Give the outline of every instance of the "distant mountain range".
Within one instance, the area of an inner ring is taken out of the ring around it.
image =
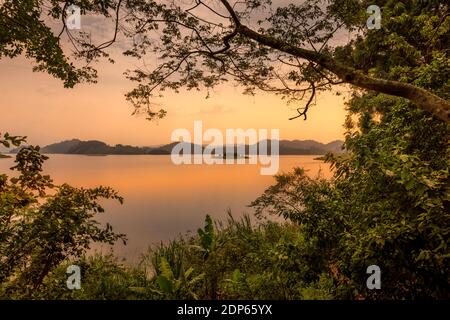
[[[111,146],[101,141],[94,140],[84,141],[77,139],[74,139],[48,145],[41,148],[41,152],[47,154],[69,154],[92,155],[166,155],[171,154],[172,150],[179,142],[175,142],[157,147],[139,147],[127,145],[120,145]],[[322,155],[329,152],[334,153],[343,153],[342,149],[343,141],[337,140],[325,144],[312,140],[279,140],[279,155]],[[191,155],[197,152],[194,150],[203,150],[205,147],[197,148],[191,143],[186,143],[185,150],[191,150]],[[222,147],[222,154],[230,153],[225,147]],[[250,147],[245,144],[245,154],[248,154]],[[269,154],[271,153],[270,146],[270,141],[269,139],[267,145]],[[16,153],[21,149],[14,149],[9,152]]]

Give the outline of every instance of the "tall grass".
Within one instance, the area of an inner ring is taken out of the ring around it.
[[[33,297],[52,299],[325,299],[332,298],[332,281],[325,275],[317,274],[309,267],[310,263],[304,253],[308,245],[302,237],[301,226],[290,223],[263,222],[253,223],[247,214],[237,220],[229,213],[226,222],[213,222],[208,216],[205,220],[205,226],[199,229],[197,235],[182,237],[169,242],[151,246],[136,266],[130,266],[120,262],[113,255],[85,257],[60,266],[46,279],[44,286]],[[64,286],[67,278],[65,271],[69,264],[79,264],[82,270],[82,290],[69,290]]]

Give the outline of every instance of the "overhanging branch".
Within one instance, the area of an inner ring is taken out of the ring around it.
[[[242,24],[233,8],[227,0],[221,0],[221,2],[230,14],[230,18],[239,34],[271,48],[283,52],[287,53],[293,56],[313,62],[333,73],[345,83],[348,83],[360,88],[374,91],[408,99],[420,108],[431,113],[437,118],[447,123],[450,123],[450,103],[446,100],[426,90],[407,83],[403,83],[398,81],[387,80],[371,77],[358,70],[340,63],[331,57],[319,52],[298,47],[287,43],[277,38],[259,33]]]

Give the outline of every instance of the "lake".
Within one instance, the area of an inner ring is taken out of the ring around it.
[[[44,165],[44,171],[52,177],[56,184],[66,183],[79,187],[111,186],[126,199],[123,205],[110,201],[105,202],[106,212],[99,215],[98,220],[102,222],[109,222],[116,232],[126,233],[129,241],[126,247],[119,243],[113,247],[117,256],[124,258],[133,263],[137,261],[141,253],[145,252],[150,244],[175,238],[190,231],[195,232],[203,223],[206,214],[210,214],[214,219],[225,220],[229,208],[236,218],[245,212],[251,214],[253,209],[246,207],[274,182],[274,177],[260,175],[260,165],[243,164],[223,165],[173,165],[170,156],[150,156],[146,155],[130,156],[49,155],[50,159]],[[305,168],[310,176],[316,176],[320,169],[324,177],[331,177],[329,165],[309,156],[280,156],[280,168],[278,172],[288,172],[296,166]],[[0,173],[7,173],[13,164],[14,159],[0,159]],[[106,246],[96,246],[96,249],[105,252],[111,249]]]

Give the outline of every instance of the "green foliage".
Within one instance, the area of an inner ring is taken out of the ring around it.
[[[24,143],[26,139],[26,137],[16,136],[10,136],[10,134],[8,133],[4,133],[3,136],[0,132],[0,145],[2,145],[7,148],[9,148],[13,146],[17,147],[21,145],[20,144]]]
[[[202,249],[205,251],[205,256],[207,257],[211,251],[212,252],[215,248],[215,235],[213,222],[210,216],[208,215],[207,214],[205,221],[205,228],[203,229],[199,228],[198,230],[198,234],[200,239]]]
[[[32,292],[32,299],[38,299],[65,300],[69,299],[78,300],[116,300],[143,299],[148,298],[148,294],[142,289],[147,286],[149,282],[144,271],[140,269],[131,267],[121,263],[112,254],[104,256],[100,255],[84,256],[74,260],[64,262],[52,271],[45,279],[40,289]],[[67,275],[66,273],[67,267],[72,264],[79,266],[81,271],[81,289],[77,290],[71,290],[66,287]]]
[[[251,204],[260,218],[275,215],[287,219],[286,223],[262,222],[252,224],[248,215],[237,221],[230,216],[226,225],[214,223],[208,215],[204,225],[193,238],[183,238],[152,248],[138,267],[127,267],[108,257],[83,258],[92,241],[112,243],[125,237],[114,233],[109,225],[102,229],[93,217],[104,209],[98,204],[101,198],[123,201],[111,188],[79,189],[66,185],[54,186],[50,177],[42,175],[42,164],[47,158],[39,154],[39,147],[25,147],[17,154],[14,177],[0,176],[0,298],[75,298],[126,299],[131,298],[176,299],[446,299],[450,298],[450,272],[449,125],[416,108],[406,100],[373,92],[354,91],[347,107],[345,155],[325,157],[335,170],[333,179],[309,178],[302,168],[277,176],[276,183]],[[374,77],[411,84],[445,99],[450,97],[450,59],[448,55],[450,21],[447,1],[389,0],[377,2],[382,8],[382,29],[365,30],[367,1],[334,0],[330,1],[308,1],[280,8],[259,24],[263,35],[282,39],[288,44],[321,46],[323,57],[353,68]],[[136,107],[147,106],[149,118],[164,116],[164,111],[152,111],[150,101],[154,90],[211,88],[231,78],[244,86],[246,94],[261,89],[295,100],[304,95],[300,85],[315,83],[317,90],[328,89],[337,79],[320,65],[286,56],[283,52],[267,48],[233,31],[235,26],[216,25],[194,18],[175,3],[160,5],[152,1],[128,0],[130,36],[140,33],[144,37],[124,54],[140,58],[150,51],[158,54],[162,64],[148,74],[140,69],[127,73],[130,79],[138,82],[138,87],[126,96]],[[57,39],[39,18],[43,14],[38,1],[8,1],[0,8],[0,27],[28,19],[25,26],[17,23],[10,28],[0,28],[0,56],[16,57],[23,52],[37,61],[37,70],[45,70],[64,80],[69,87],[91,75],[88,70],[77,70],[65,57]],[[71,261],[81,263],[84,274],[83,290],[71,292],[61,287],[65,277],[65,268]],[[358,33],[358,37],[342,47],[333,48],[327,44],[336,27],[342,24]],[[79,1],[81,9],[106,16],[116,3],[112,1]],[[382,273],[382,290],[368,290],[366,268],[373,264],[380,266]],[[266,8],[270,1],[246,1],[240,19],[246,19],[254,9]],[[19,146],[25,138],[6,135],[0,138],[0,144],[6,147]],[[88,45],[82,55],[90,61],[103,54]],[[51,17],[60,19],[63,13],[58,3],[50,8]],[[159,29],[163,36],[157,41],[149,41],[147,34]],[[290,69],[282,76],[282,87],[273,86],[274,80],[280,80],[279,70]],[[280,61],[285,68],[274,68],[274,60]],[[309,34],[303,29],[316,21]],[[224,46],[224,32],[230,35]],[[224,48],[211,53],[210,48]],[[28,36],[29,28],[36,31]]]
[[[109,223],[103,228],[94,218],[95,214],[105,211],[98,201],[102,199],[110,199],[122,202],[122,198],[113,190],[107,187],[100,187],[91,189],[75,188],[68,185],[54,186],[50,177],[42,174],[42,166],[47,157],[39,154],[39,147],[28,146],[21,149],[16,156],[15,165],[12,170],[17,171],[16,175],[10,178],[5,174],[0,175],[0,297],[6,298],[10,297],[21,298],[32,296],[51,272],[67,259],[79,257],[88,250],[93,242],[101,242],[111,244],[120,239],[125,241],[125,235],[114,233]],[[3,145],[18,145],[25,140],[5,134],[1,141]]]
[[[317,258],[305,253],[312,244],[305,241],[298,226],[294,224],[280,224],[272,222],[267,222],[251,225],[249,216],[245,216],[239,220],[235,220],[230,214],[227,223],[217,223],[218,227],[214,230],[216,246],[206,257],[205,251],[201,249],[203,238],[199,235],[186,239],[180,239],[153,249],[144,260],[144,264],[153,261],[153,268],[155,275],[152,281],[156,291],[163,292],[162,297],[168,299],[294,299],[327,299],[333,296],[335,288],[330,285],[331,280],[322,275],[316,275],[314,271],[315,265],[309,262]],[[207,216],[205,226],[206,230],[215,224]],[[179,265],[183,265],[187,272],[183,273],[176,273]],[[173,253],[174,249],[178,252],[175,261]],[[154,264],[156,255],[160,264]]]
[[[214,230],[216,240],[220,244],[207,256],[200,250],[202,239],[197,235],[191,238],[183,238],[152,248],[138,266],[129,266],[120,262],[112,255],[97,255],[66,259],[50,271],[36,290],[32,290],[26,295],[19,290],[10,291],[2,298],[63,299],[196,299],[329,299],[335,296],[334,281],[324,274],[316,276],[308,261],[315,258],[304,254],[310,246],[301,235],[300,228],[294,224],[288,223],[282,225],[272,222],[267,222],[252,226],[248,215],[237,221],[231,215],[226,224],[219,223],[220,227]],[[81,290],[69,290],[66,286],[67,277],[66,270],[71,263],[81,268]]]
[[[333,167],[335,174],[331,181],[308,178],[301,169],[277,177],[277,182],[252,204],[260,217],[269,214],[279,215],[299,224],[306,240],[314,244],[309,250],[321,258],[314,271],[333,279],[336,297],[399,299],[425,298],[448,299],[450,294],[450,227],[448,182],[449,178],[449,126],[416,109],[408,101],[376,93],[355,92],[348,105],[347,131],[345,145],[347,152],[344,156],[328,155],[327,160]],[[448,99],[450,79],[448,54],[449,22],[448,15],[442,16],[443,1],[382,1],[382,29],[369,31],[345,47],[336,51],[335,57],[348,64],[350,56],[354,67],[361,68],[375,76],[415,84]],[[369,290],[365,287],[366,269],[371,264],[379,265],[382,271],[382,290]]]
[[[277,177],[277,184],[271,187],[253,203],[259,215],[270,214],[280,215],[301,225],[307,239],[316,241],[317,247],[311,249],[323,256],[317,271],[330,275],[336,283],[349,289],[352,297],[400,299],[429,298],[443,299],[449,297],[450,253],[450,227],[448,182],[449,178],[448,168],[450,152],[448,142],[449,126],[419,111],[414,111],[406,101],[378,94],[356,94],[348,104],[349,114],[345,146],[348,152],[345,156],[327,156],[336,173],[331,181],[308,178],[302,169]],[[365,269],[372,264],[380,265],[383,275],[382,290],[370,291],[365,288]],[[440,75],[438,91],[449,82],[449,73]],[[430,78],[436,86],[436,77]]]
[[[328,274],[339,284],[351,289],[353,297],[402,299],[425,298],[448,298],[450,293],[449,281],[450,269],[450,227],[448,182],[449,178],[448,166],[449,152],[448,141],[448,126],[435,120],[421,112],[414,112],[404,101],[376,95],[366,95],[353,98],[349,106],[351,113],[360,116],[356,128],[349,119],[346,141],[347,154],[343,156],[328,156],[328,160],[334,166],[335,174],[333,181],[308,178],[302,169],[277,177],[277,184],[271,187],[253,203],[259,215],[270,214],[280,215],[301,225],[306,238],[315,242],[316,247],[310,248],[322,259],[314,271]],[[379,265],[383,271],[383,284],[381,291],[368,291],[364,282],[366,268],[372,264]],[[373,111],[372,105],[382,106]],[[379,110],[389,104],[390,109]]]
[[[66,18],[65,10],[67,6],[56,1],[26,0],[5,0],[0,7],[0,58],[6,57],[13,58],[23,55],[34,61],[33,71],[43,71],[63,81],[65,88],[71,88],[79,82],[95,82],[97,71],[88,64],[78,67],[65,51],[61,41],[61,34],[55,34],[48,21],[59,22]],[[71,3],[78,5],[84,13],[108,16],[108,10],[114,3],[110,0],[84,1],[72,1]],[[78,58],[83,57],[89,62],[101,56],[100,52],[93,50],[87,45],[82,45],[83,41],[89,42],[89,35],[81,33],[80,35],[71,35],[71,43],[75,45]]]
[[[194,269],[195,268],[191,267],[184,272],[180,274],[180,278],[175,278],[173,273],[171,267],[166,259],[162,256],[158,271],[161,274],[156,277],[156,282],[162,294],[172,299],[186,298],[190,298],[197,299],[197,295],[194,293],[192,289],[196,283],[202,280],[205,274],[200,274],[194,277],[193,274]]]

